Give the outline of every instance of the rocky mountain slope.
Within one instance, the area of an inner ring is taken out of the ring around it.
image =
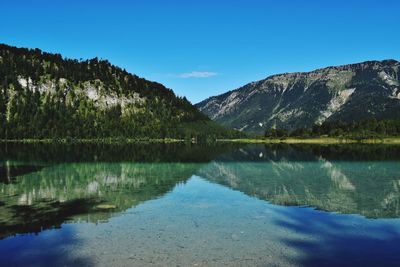
[[[382,61],[371,61],[335,67],[329,67],[309,72],[288,73],[271,76],[263,80],[250,83],[240,88],[218,96],[211,97],[197,104],[197,108],[214,120],[224,125],[243,131],[254,133],[262,133],[267,129],[274,127],[292,130],[298,128],[307,127],[327,121],[333,121],[340,120],[348,122],[371,118],[384,119],[400,118],[400,63],[395,60],[384,60]]]
[[[66,137],[87,138],[121,137],[140,138],[161,138],[165,137],[188,138],[201,135],[214,136],[225,135],[226,131],[197,110],[191,103],[184,98],[177,97],[172,90],[166,88],[161,84],[143,79],[111,64],[107,61],[96,58],[89,60],[81,61],[64,58],[60,55],[43,52],[38,49],[25,49],[0,44],[0,139],[43,138],[62,138]]]

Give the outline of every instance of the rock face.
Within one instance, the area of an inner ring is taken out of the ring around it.
[[[360,63],[320,69],[310,72],[289,73],[274,75],[260,81],[250,83],[240,88],[218,96],[211,97],[197,104],[197,108],[214,120],[227,126],[247,132],[256,133],[263,133],[265,129],[273,127],[291,129],[306,127],[329,120],[355,121],[370,118],[385,119],[400,118],[400,78],[399,74],[400,64],[397,60],[385,60],[381,61],[369,61]]]

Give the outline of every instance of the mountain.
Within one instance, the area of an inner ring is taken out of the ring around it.
[[[211,97],[195,105],[199,110],[214,120],[226,126],[247,132],[259,134],[272,127],[282,128],[290,130],[307,127],[327,121],[338,121],[349,122],[372,118],[381,119],[400,119],[400,63],[395,60],[385,60],[381,61],[371,61],[335,67],[329,67],[309,72],[288,73],[271,76],[263,80],[250,83],[238,89],[217,96]]]
[[[111,64],[107,61],[96,58],[83,61],[63,58],[60,54],[54,54],[43,52],[38,49],[29,49],[13,47],[0,43],[0,139],[45,138],[62,138],[66,137],[87,138],[121,137],[140,138],[162,138],[166,137],[187,138],[203,136],[214,137],[233,133],[211,121],[208,117],[199,112],[186,98],[177,97],[172,90],[166,88],[161,84],[143,79]]]

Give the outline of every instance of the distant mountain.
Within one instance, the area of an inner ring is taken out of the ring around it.
[[[89,60],[81,61],[63,58],[60,54],[45,53],[38,49],[17,48],[0,43],[0,138],[51,138],[74,137],[81,138],[126,137],[134,138],[139,137],[160,138],[164,137],[187,138],[198,136],[225,136],[229,133],[201,113],[185,98],[177,97],[172,90],[166,88],[161,84],[143,79],[111,64],[107,61],[96,58]]]
[[[340,120],[346,122],[356,121],[373,118],[380,119],[400,119],[400,63],[395,60],[384,60],[382,61],[369,61],[360,63],[320,69],[310,72],[287,73],[272,76],[260,81],[250,83],[240,88],[218,96],[211,97],[197,104],[197,108],[214,120],[226,126],[247,132],[259,134],[272,127],[283,128],[290,130],[298,128],[307,127],[327,121],[333,121]]]

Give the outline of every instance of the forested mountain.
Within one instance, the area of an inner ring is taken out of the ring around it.
[[[309,128],[316,124],[339,121],[350,123],[369,119],[400,119],[400,63],[395,60],[385,60],[383,61],[370,61],[342,66],[319,69],[311,72],[289,73],[274,75],[260,81],[250,83],[240,88],[215,97],[211,97],[201,102],[196,105],[202,112],[223,125],[244,131],[260,134],[266,130],[272,128],[291,130],[302,128]]]
[[[158,138],[171,137],[175,138],[208,137],[226,136],[234,133],[219,126],[197,110],[186,98],[177,97],[172,90],[166,88],[161,84],[143,79],[111,64],[107,61],[96,58],[89,60],[81,60],[65,59],[59,54],[46,53],[38,49],[26,49],[0,44],[0,138],[16,139],[27,138],[63,138],[67,137],[82,138],[126,137],[133,138]]]

